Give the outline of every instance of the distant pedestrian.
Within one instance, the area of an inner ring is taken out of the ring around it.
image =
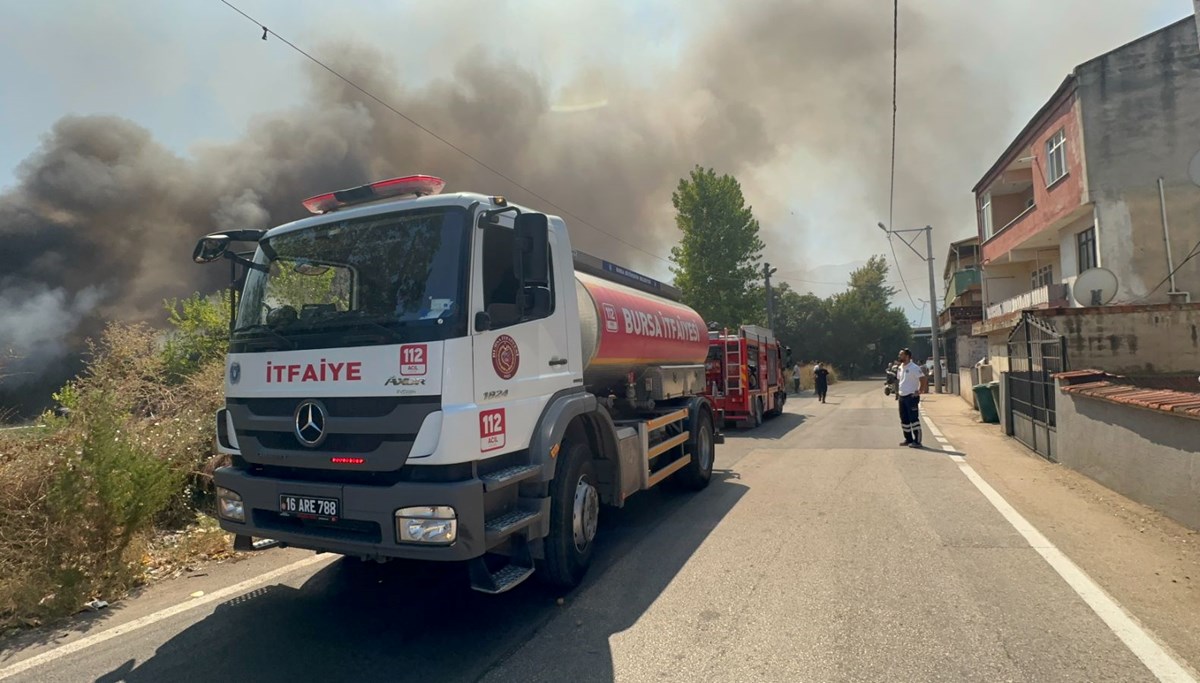
[[[900,366],[897,373],[897,385],[900,419],[904,440],[900,445],[915,448],[921,448],[922,433],[920,423],[919,408],[921,384],[923,377],[923,372],[920,366],[913,362],[911,352],[907,348],[901,350],[899,354]]]
[[[792,380],[795,394],[800,394],[801,369],[799,363],[795,363],[792,369]]]
[[[820,363],[816,363],[813,370],[815,391],[820,402],[825,404],[828,387],[828,379],[829,371]]]

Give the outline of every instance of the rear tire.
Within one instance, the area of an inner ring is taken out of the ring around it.
[[[754,402],[752,422],[754,427],[762,426],[764,419],[764,410],[762,397],[757,397]]]
[[[712,416],[705,410],[700,410],[696,421],[692,428],[691,438],[689,442],[689,448],[692,458],[690,462],[670,478],[682,488],[693,491],[701,490],[709,484],[715,460],[715,443]]]
[[[591,561],[597,525],[600,501],[592,455],[586,444],[564,443],[563,455],[557,464],[557,471],[551,487],[550,531],[544,542],[545,558],[539,574],[544,582],[563,588],[572,588],[580,583]]]

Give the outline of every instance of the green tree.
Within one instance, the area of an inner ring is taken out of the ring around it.
[[[903,310],[891,304],[891,299],[897,291],[886,284],[889,268],[883,256],[872,256],[865,265],[852,273],[849,279],[847,291],[831,297],[828,302],[830,344],[827,352],[831,362],[853,375],[876,370],[911,340],[911,329]]]
[[[679,244],[671,251],[672,271],[685,301],[707,321],[733,327],[756,318],[764,303],[755,296],[755,286],[760,276],[758,265],[764,245],[759,236],[759,224],[745,200],[738,181],[730,175],[718,176],[715,171],[696,166],[687,178],[681,179],[672,197],[678,227],[683,234]]]
[[[808,361],[827,357],[829,348],[829,316],[827,302],[811,293],[801,294],[793,289],[786,283],[782,283],[774,290],[775,306],[775,333],[784,345],[791,349],[793,361]]]
[[[230,314],[228,289],[206,297],[196,292],[185,300],[169,299],[164,302],[171,330],[163,350],[163,359],[169,380],[173,382],[181,381],[208,363],[223,357],[227,350]]]

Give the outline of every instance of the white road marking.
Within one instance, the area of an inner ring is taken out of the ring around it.
[[[941,438],[945,436],[936,426],[929,417],[923,414],[922,416],[924,419],[931,433],[936,437]]]
[[[1193,672],[1170,652],[1151,632],[1140,625],[1136,619],[1078,566],[1055,546],[1019,513],[967,463],[963,456],[950,454],[950,458],[993,506],[1025,539],[1146,667],[1163,683],[1198,683]],[[925,419],[932,433],[938,433],[931,419],[926,415]],[[945,450],[954,450],[947,446]]]
[[[212,603],[241,595],[290,573],[318,564],[332,562],[333,558],[327,555],[314,555],[196,599],[192,599],[98,633],[81,638],[54,649],[18,662],[11,666],[0,670],[1,681],[98,644],[130,633],[177,615]]]
[[[949,444],[949,442],[946,438],[939,436],[935,436],[936,440],[940,443],[944,445]]]
[[[948,444],[943,446],[943,450],[952,453],[956,451],[956,449],[951,445]]]

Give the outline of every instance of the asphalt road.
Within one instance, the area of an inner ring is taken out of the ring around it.
[[[357,574],[336,559],[320,560],[255,586],[253,576],[310,557],[300,551],[271,551],[246,562],[210,568],[201,576],[169,582],[70,632],[0,646],[0,678],[31,656],[45,660],[11,678],[22,681],[285,681],[380,680],[403,681],[824,681],[847,680],[950,681],[1149,681],[1157,678],[967,476],[928,432],[929,450],[900,449],[895,405],[875,383],[836,384],[825,406],[807,397],[789,402],[787,412],[755,431],[728,433],[711,487],[698,494],[651,491],[638,495],[623,510],[604,510],[595,563],[582,588],[563,596],[530,582],[501,597],[473,593],[457,572],[404,570]],[[200,590],[212,593],[245,580],[248,591],[188,609],[187,601]],[[141,619],[156,623],[123,633]]]

